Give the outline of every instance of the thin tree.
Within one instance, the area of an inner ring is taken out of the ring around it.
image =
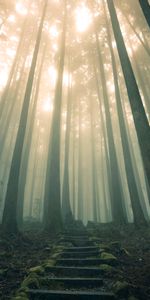
[[[69,150],[70,134],[71,118],[72,100],[71,89],[70,74],[69,72],[68,79],[68,90],[67,109],[66,127],[65,142],[65,150],[64,169],[63,185],[62,192],[62,213],[64,221],[68,216],[69,218],[73,215],[72,214],[70,203],[70,199],[69,180]]]

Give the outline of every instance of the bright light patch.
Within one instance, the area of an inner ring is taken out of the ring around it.
[[[53,37],[57,37],[58,35],[58,31],[56,26],[55,25],[51,27],[49,31],[50,32],[50,36]]]
[[[18,42],[18,37],[16,36],[11,36],[10,39],[12,41]]]
[[[113,93],[115,92],[115,88],[113,83],[109,81],[108,81],[107,85],[110,92]]]
[[[16,12],[17,12],[22,15],[26,15],[27,14],[27,10],[25,6],[21,3],[17,3],[16,6]]]
[[[58,46],[55,44],[52,45],[53,50],[58,51]]]
[[[11,57],[14,57],[16,53],[16,51],[10,48],[9,48],[6,50],[6,54]]]
[[[56,82],[57,76],[57,71],[55,67],[53,66],[51,66],[48,70],[48,72],[50,76],[50,83],[54,86]]]
[[[48,100],[45,100],[42,106],[43,111],[46,112],[51,112],[53,110],[53,106],[51,102],[51,99],[46,99]]]
[[[77,8],[75,13],[76,23],[76,28],[78,32],[83,32],[87,30],[91,22],[91,17],[89,9],[87,7],[82,5],[83,6],[81,6]]]
[[[10,15],[8,18],[8,21],[14,23],[15,21],[16,20],[14,15]]]

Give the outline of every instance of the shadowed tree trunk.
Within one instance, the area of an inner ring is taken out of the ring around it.
[[[125,45],[119,24],[116,12],[114,5],[113,0],[107,0],[107,5],[108,7],[114,34],[116,42],[121,65],[126,85],[128,95],[129,99],[134,120],[136,130],[143,160],[144,165],[148,180],[150,185],[150,162],[149,158],[150,154],[150,129],[147,117],[144,108],[137,84],[132,68],[127,51]]]
[[[42,34],[43,24],[45,16],[47,4],[47,0],[44,2],[44,7],[40,23],[38,32],[34,51],[30,70],[27,83],[21,114],[20,119],[18,131],[13,155],[12,160],[8,182],[6,195],[4,211],[3,216],[2,227],[4,231],[13,232],[17,232],[18,230],[17,222],[16,217],[17,213],[18,191],[19,176],[21,161],[21,159],[25,135],[29,108],[31,95],[34,76],[36,65],[40,44]]]
[[[149,0],[139,0],[140,5],[146,20],[148,25],[149,25],[150,28],[150,5],[148,1]]]
[[[58,76],[55,93],[54,106],[51,131],[50,136],[51,138],[49,142],[49,148],[47,168],[46,175],[45,196],[44,205],[44,228],[45,230],[54,234],[62,230],[62,217],[61,212],[60,179],[60,126],[61,120],[62,88],[63,80],[64,64],[65,52],[66,30],[66,22],[67,14],[66,1],[64,1],[63,27],[59,63],[58,72]]]
[[[84,214],[83,207],[83,158],[82,151],[83,153],[82,144],[82,125],[81,127],[82,121],[82,113],[81,102],[79,99],[79,135],[78,152],[78,205],[77,212],[78,220],[83,220],[83,212]]]
[[[95,140],[94,123],[94,119],[93,104],[90,98],[90,103],[89,107],[90,113],[90,119],[91,129],[90,127],[91,135],[91,158],[92,180],[92,196],[93,202],[92,200],[93,206],[93,218],[94,222],[98,222],[99,220],[99,209],[98,200],[99,202],[98,195],[97,177],[96,175],[97,173],[96,159],[95,150]]]

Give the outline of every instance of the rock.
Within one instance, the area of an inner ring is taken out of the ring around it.
[[[41,266],[37,266],[32,268],[31,269],[30,267],[29,272],[33,273],[42,274],[44,273],[44,268]]]

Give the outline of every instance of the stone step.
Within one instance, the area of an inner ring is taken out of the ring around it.
[[[100,251],[95,251],[83,252],[79,252],[75,251],[77,252],[62,252],[60,255],[61,258],[82,258],[95,257],[99,255],[100,253]]]
[[[66,238],[68,237],[64,238],[57,242],[57,244],[61,244],[64,243],[62,244],[69,243],[73,243],[71,244],[75,247],[83,247],[90,246],[94,246],[94,242],[87,239],[84,239],[80,238],[82,239]]]
[[[89,242],[89,238],[88,235],[81,235],[83,236],[79,235],[63,235],[64,240],[65,239],[74,240],[88,240]]]
[[[100,248],[97,246],[87,246],[85,247],[68,247],[64,248],[64,251],[67,252],[89,252],[98,251]]]
[[[78,267],[60,266],[56,266],[50,267],[47,266],[45,270],[46,270],[47,275],[50,274],[54,274],[56,276],[61,276],[80,277],[84,277],[86,276],[87,278],[92,277],[99,277],[103,276],[106,272],[105,271],[100,269],[101,268],[83,267]]]
[[[101,264],[108,264],[112,266],[117,264],[118,263],[117,260],[111,259],[107,259],[107,260],[99,258],[84,258],[86,259],[82,258],[83,259],[75,258],[59,258],[58,260],[57,258],[56,265],[67,266],[94,266],[98,265],[97,266]]]
[[[48,289],[54,288],[53,289],[57,288],[58,289],[63,287],[65,289],[73,289],[90,288],[88,289],[96,288],[100,288],[104,283],[103,279],[101,278],[88,278],[82,277],[84,278],[76,277],[72,278],[68,277],[53,277],[55,278],[50,277],[46,277],[43,279],[44,287],[45,289],[45,284]],[[42,284],[42,278],[41,280],[41,286]],[[46,281],[46,285],[45,283]]]
[[[75,230],[70,232],[70,230],[67,231],[67,230],[62,233],[62,234],[70,236],[88,236],[88,232],[86,231]]]
[[[29,289],[28,291],[29,299],[32,300],[64,300],[68,299],[69,300],[83,300],[81,299],[88,300],[115,300],[115,297],[113,293],[102,292],[96,291],[90,292],[92,291],[72,291],[58,290],[60,291],[52,290],[43,290]]]

